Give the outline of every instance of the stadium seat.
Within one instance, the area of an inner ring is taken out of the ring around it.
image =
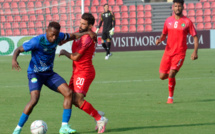
[[[53,18],[54,21],[59,21],[60,17],[59,19],[59,14],[54,14],[52,18]]]
[[[196,19],[196,23],[202,23],[203,21],[203,17],[201,16],[197,16]]]
[[[136,18],[134,19],[130,19],[129,22],[130,25],[136,25]]]
[[[42,7],[42,5],[41,1],[37,1],[35,4],[35,7],[38,8]]]
[[[119,33],[120,31],[120,26],[115,26],[115,31],[114,29],[115,33]]]
[[[151,18],[146,18],[145,20],[145,24],[152,24],[152,22]]]
[[[151,18],[152,16],[151,11],[146,11],[145,14],[145,18]]]
[[[56,7],[52,7],[51,12],[53,14],[58,14],[58,7],[54,6]]]
[[[17,2],[12,2],[11,4],[11,8],[18,8]]]
[[[189,17],[189,18],[194,24],[196,21],[195,17]]]
[[[215,22],[215,16],[213,16],[211,20],[211,22]]]
[[[69,2],[68,5],[71,5],[73,7],[75,5],[73,0]],[[72,4],[69,4],[70,3]]]
[[[91,12],[94,13],[98,12],[97,11],[96,7],[94,6],[91,7]]]
[[[130,18],[136,18],[136,12],[130,12],[129,17]]]
[[[76,20],[74,26],[76,27],[80,26],[80,21],[78,20]]]
[[[84,7],[84,12],[89,12],[89,7],[84,6],[86,7]]]
[[[21,1],[19,3],[19,8],[26,8],[26,6],[25,2]]]
[[[1,31],[1,36],[5,36],[5,32],[2,28]]]
[[[188,13],[188,17],[195,16],[195,11],[193,10],[189,10]]]
[[[143,32],[144,30],[144,26],[142,25],[138,25],[137,28],[137,32]]]
[[[126,5],[122,5],[121,8],[121,12],[128,12],[128,7]]]
[[[30,1],[30,2],[27,3],[27,7],[30,8],[34,8],[34,3]]]
[[[11,28],[11,24],[9,22],[5,22],[7,23],[4,23],[4,28],[6,29],[10,29]]]
[[[81,5],[81,0],[77,0],[75,5],[77,6],[81,6],[82,4]]]
[[[121,18],[126,19],[128,18],[128,13],[127,12],[123,12]]]
[[[22,35],[28,35],[28,33],[27,29],[22,29],[21,31]]]
[[[19,36],[20,34],[20,30],[18,29],[14,29],[13,32],[14,36]]]
[[[144,11],[144,6],[142,5],[138,5],[137,7],[137,11]]]
[[[129,11],[132,12],[132,11],[136,11],[136,6],[134,5],[130,5],[129,7]]]
[[[120,13],[118,11],[117,13],[113,13],[115,14],[115,18],[118,19],[122,18],[121,17]]]
[[[12,36],[13,34],[13,33],[11,29],[6,29],[6,34],[4,35],[8,36]]]
[[[66,27],[65,29],[64,27],[60,29],[60,32],[66,33],[67,29],[66,31]]]
[[[52,0],[52,1],[51,5],[54,6],[58,6],[58,1],[56,0]]]
[[[6,18],[7,22],[13,22],[13,16],[7,16]]]
[[[74,12],[75,13],[81,13],[81,7],[75,7]]]
[[[62,27],[66,27],[67,26],[66,21],[61,21],[59,22]]]
[[[144,18],[144,12],[140,11],[137,13],[137,18]]]
[[[45,10],[46,14],[50,14],[51,13],[49,8],[45,8]]]
[[[123,5],[123,0],[116,0],[116,5],[117,5],[120,6],[118,5]]]
[[[71,14],[71,19],[74,20],[75,18],[74,14]]]
[[[210,8],[210,2],[204,2],[203,7],[205,9]]]
[[[188,9],[187,8],[187,6],[184,2],[184,10]]]
[[[213,23],[213,25],[212,29],[215,29],[215,23]]]
[[[82,14],[76,14],[76,18],[77,20],[81,19]]]
[[[207,2],[207,0],[200,0],[200,2]]]
[[[4,15],[4,12],[1,8],[0,11],[0,15]]]
[[[121,28],[121,32],[125,33],[128,32],[128,26],[122,26]]]
[[[122,19],[121,21],[121,25],[128,25],[128,20],[126,19]]]
[[[202,9],[202,3],[196,3],[195,9]]]
[[[41,9],[37,9],[36,12],[36,14],[43,14],[43,10]]]
[[[196,16],[203,16],[203,11],[200,9],[199,8],[196,12]]]
[[[98,18],[98,17],[97,13],[92,13],[92,14],[94,17],[96,21]]]
[[[113,12],[120,12],[120,10],[119,6],[114,6],[113,8]]]
[[[208,30],[212,28],[212,26],[210,22],[206,22],[208,23],[205,23],[205,25],[204,29],[207,29]]]
[[[199,30],[203,30],[204,28],[204,24],[202,23],[198,23],[197,26],[198,31]]]
[[[27,14],[35,14],[35,12],[34,8],[29,8],[27,12]]]
[[[99,1],[97,0],[93,0],[92,2],[92,6],[99,6]]]
[[[112,6],[109,6],[109,11],[112,11]]]
[[[211,8],[215,9],[215,1],[211,3]]]
[[[129,32],[136,32],[136,25],[130,25],[129,28]]]
[[[44,1],[43,5],[46,7],[49,7],[50,6],[50,2],[48,1]]]
[[[205,16],[204,19],[204,23],[209,22],[211,22],[211,16]]]
[[[18,22],[13,22],[12,24],[12,28],[15,29],[16,28],[20,28],[20,27]]]
[[[116,21],[115,19],[116,25],[121,25],[120,19],[116,19]]]
[[[19,22],[21,21],[21,19],[20,15],[16,15],[18,16],[14,16],[14,21]]]
[[[43,34],[43,29],[42,28],[38,28],[37,30],[37,34]]]
[[[192,10],[195,8],[194,3],[189,3],[188,2],[187,9]]]
[[[138,18],[137,23],[139,25],[143,25],[144,23],[144,19],[142,18]]]
[[[150,25],[145,25],[145,31],[152,31],[152,26]]]
[[[48,15],[47,13],[46,18],[45,20],[48,21],[52,21],[52,17],[49,13]]]
[[[102,6],[98,6],[97,12],[100,13],[102,13],[104,11],[104,7]]]
[[[5,15],[11,15],[12,14],[10,9],[5,9],[4,14]]]
[[[186,16],[187,16],[187,11],[185,10],[183,10],[183,15]]]
[[[43,25],[41,21],[36,21],[35,26],[35,27],[39,28],[37,27],[43,27]]]
[[[204,16],[210,16],[211,14],[211,10],[209,9],[205,9],[204,12]]]
[[[61,20],[66,21],[67,19],[67,14],[61,14],[60,19]]]
[[[3,3],[3,9],[5,9],[10,8],[10,4],[8,2],[4,2],[6,3]]]
[[[27,28],[27,26],[26,22],[20,22],[20,28]]]
[[[1,18],[1,22],[5,22],[6,21],[5,16],[0,16]]]
[[[1,22],[1,29],[4,28],[3,24]]]
[[[35,26],[34,22],[28,22],[28,26],[26,27],[30,28],[34,28]]]
[[[34,29],[29,29],[29,35],[36,35],[36,33]]]
[[[30,15],[29,20],[32,21],[36,21],[37,20],[35,15]]]
[[[66,23],[67,26],[69,27],[73,25],[73,21],[68,20]]]
[[[151,11],[152,9],[151,5],[145,5],[145,11]]]
[[[89,8],[90,4],[90,0],[85,0],[84,2],[84,6],[88,6]]]
[[[208,2],[214,2],[215,0],[208,0]]]
[[[112,6],[115,5],[115,0],[108,0],[108,5]]]
[[[27,13],[26,9],[24,8],[20,9],[19,8],[20,12],[21,15],[26,15]]]
[[[107,0],[101,0],[100,3],[101,7],[102,6],[107,3],[108,3]]]
[[[67,13],[66,8],[64,7],[60,7],[59,12],[60,14]]]

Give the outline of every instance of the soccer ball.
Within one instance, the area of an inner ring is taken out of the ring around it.
[[[46,123],[44,121],[40,120],[37,120],[35,121],[31,124],[30,129],[32,134],[46,134],[48,128]]]

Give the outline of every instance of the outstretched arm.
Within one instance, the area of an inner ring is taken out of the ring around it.
[[[60,51],[59,57],[62,55],[64,55],[68,58],[74,61],[78,61],[81,57],[82,55],[76,52],[74,53],[70,53],[63,49],[63,50]]]
[[[156,40],[156,45],[160,44],[160,43],[166,39],[166,35],[162,33],[159,39]]]
[[[193,35],[194,41],[194,51],[191,56],[191,59],[194,60],[198,59],[198,53],[197,55],[198,49],[198,45],[199,45],[198,41],[198,37],[195,35],[194,37]]]
[[[17,48],[14,52],[12,59],[12,69],[19,70],[17,71],[21,70],[21,69],[18,62],[17,63],[17,58],[21,52],[24,52],[24,50],[23,46],[21,46]]]

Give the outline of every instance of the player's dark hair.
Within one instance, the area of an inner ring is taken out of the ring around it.
[[[108,3],[104,4],[104,7],[109,4],[106,4]]]
[[[184,3],[184,0],[173,0],[173,3],[177,2],[175,3],[181,3],[183,7]]]
[[[56,30],[60,30],[61,27],[59,23],[57,22],[52,21],[52,22],[49,23],[48,27],[51,28],[52,27],[56,29]]]
[[[95,20],[94,16],[90,13],[85,13],[82,15],[82,19],[87,20],[88,21],[88,25],[91,25],[89,24],[94,25],[95,21]]]

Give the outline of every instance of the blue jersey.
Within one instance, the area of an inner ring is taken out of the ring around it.
[[[55,42],[54,43],[50,43],[47,39],[46,34],[44,34],[37,36],[33,38],[29,41],[23,44],[24,51],[31,51],[31,56],[32,56],[31,60],[29,64],[28,71],[27,69],[28,74],[41,72],[52,71],[53,71],[53,67],[54,61],[55,56],[56,48],[59,42],[68,38],[68,34],[60,33],[59,34],[59,35]]]

